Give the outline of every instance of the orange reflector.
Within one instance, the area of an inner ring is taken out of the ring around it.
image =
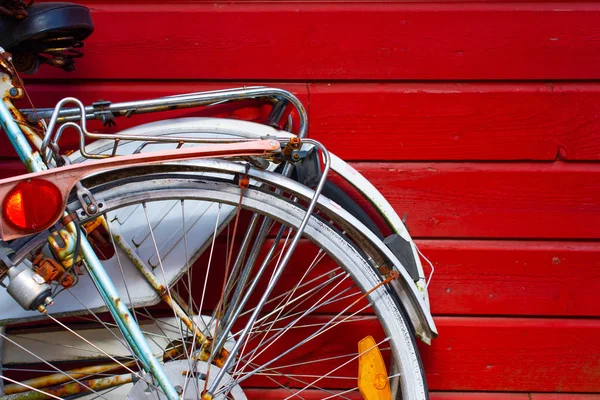
[[[3,202],[2,209],[2,215],[4,220],[13,227],[18,229],[26,233],[31,233],[45,229],[55,222],[63,211],[63,199],[60,190],[51,182],[40,179],[28,179],[30,180],[20,182],[8,193]]]
[[[364,400],[391,400],[391,391],[387,372],[383,357],[373,337],[368,335],[358,343],[359,361],[358,384],[359,390]]]

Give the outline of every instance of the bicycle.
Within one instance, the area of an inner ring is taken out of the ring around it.
[[[415,334],[427,343],[437,335],[428,304],[425,276],[416,246],[393,208],[365,178],[314,140],[307,138],[306,110],[294,95],[281,89],[255,87],[178,95],[124,103],[101,102],[86,107],[77,99],[66,97],[52,109],[17,109],[12,103],[27,96],[10,54],[0,48],[1,125],[30,174],[0,181],[2,212],[0,220],[0,281],[7,290],[0,290],[0,324],[9,328],[0,334],[4,347],[4,393],[10,398],[119,397],[138,398],[282,398],[428,398],[424,374],[415,342]],[[71,69],[82,40],[91,33],[91,18],[86,8],[59,2],[62,6],[33,6],[23,24],[44,13],[47,21],[62,21],[40,37],[33,32],[10,49],[22,58],[17,64],[34,73],[40,62]],[[245,100],[267,101],[272,107],[264,124],[220,118],[187,118],[140,125],[116,134],[88,132],[87,120],[107,122],[144,113],[238,102]],[[373,218],[330,180],[330,171],[351,186],[356,193],[373,205]],[[66,156],[58,145],[66,128],[79,132],[79,151]],[[44,51],[33,45],[60,40],[68,52]],[[384,223],[385,235],[373,219]]]

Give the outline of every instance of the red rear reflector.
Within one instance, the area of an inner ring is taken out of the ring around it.
[[[4,200],[2,208],[2,213],[5,221],[13,227],[25,232],[29,233],[42,230],[47,228],[54,223],[63,211],[63,199],[60,190],[52,183],[48,181],[40,179],[31,179],[18,183],[7,195]]]

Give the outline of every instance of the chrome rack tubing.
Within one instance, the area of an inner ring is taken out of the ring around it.
[[[282,274],[301,238],[304,230],[310,219],[327,178],[330,167],[330,159],[328,151],[321,143],[311,139],[303,139],[303,143],[312,144],[320,150],[322,155],[324,166],[323,173],[312,198],[306,210],[306,214],[301,222],[291,243],[264,292],[244,328],[237,339],[224,364],[220,369],[215,378],[209,386],[206,395],[206,399],[212,399],[219,384],[222,379],[231,366],[232,361],[236,358],[237,353],[244,343],[245,339],[272,292],[275,286]],[[269,361],[260,368],[262,369],[269,365]]]
[[[105,111],[120,112],[125,112],[129,110],[135,110],[142,113],[145,108],[148,112],[157,111],[156,108],[164,108],[183,107],[187,105],[195,106],[206,105],[218,102],[223,102],[261,97],[271,97],[289,101],[298,111],[300,122],[298,136],[302,138],[306,136],[307,130],[307,114],[304,107],[297,97],[285,90],[267,87],[253,87],[249,88],[240,88],[206,92],[200,92],[170,96],[147,100],[135,101],[109,104],[104,109]],[[61,122],[78,120],[82,114],[89,118],[94,118],[94,111],[97,111],[91,106],[60,110],[56,118]],[[49,110],[38,110],[38,115],[42,118],[48,118]],[[57,112],[55,107],[52,117]]]
[[[51,117],[40,149],[40,153],[45,163],[49,164],[48,153],[48,146],[51,140],[57,121],[60,111],[65,104],[70,103],[74,103],[78,108],[81,116],[80,121],[80,127],[82,132],[86,134],[87,130],[86,123],[87,119],[83,103],[78,99],[71,97],[66,97],[59,101],[55,107]],[[58,134],[62,133],[63,127]]]

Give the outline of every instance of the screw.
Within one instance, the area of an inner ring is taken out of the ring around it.
[[[98,210],[97,206],[93,204],[90,204],[87,208],[87,212],[90,214],[95,214]]]
[[[18,95],[18,90],[14,87],[12,87],[9,91],[10,96],[13,96],[14,97]]]

